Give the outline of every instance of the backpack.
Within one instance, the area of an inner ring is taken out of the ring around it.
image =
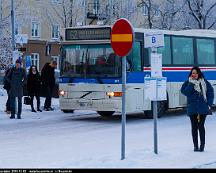
[[[12,76],[13,69],[9,69],[4,78],[3,83],[3,88],[8,91],[9,89],[10,91],[11,86],[9,81],[8,83],[8,79],[7,81],[6,77],[8,75],[9,71],[11,71],[11,75],[9,77],[10,80]]]
[[[3,88],[6,90],[10,90],[11,87],[9,82],[6,80],[4,82]]]

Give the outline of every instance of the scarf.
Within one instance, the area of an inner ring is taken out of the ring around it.
[[[205,101],[207,101],[207,95],[206,97],[207,88],[205,80],[202,78],[198,79],[200,80],[195,80],[191,78],[189,78],[189,82],[193,83],[194,85],[194,89],[199,93],[203,95]]]

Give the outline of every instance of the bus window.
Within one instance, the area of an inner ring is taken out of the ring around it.
[[[131,67],[132,69],[130,70],[135,71],[141,71],[141,42],[135,42],[133,46],[133,48],[131,52],[127,57],[127,61],[129,64],[129,65],[133,66]]]
[[[189,65],[194,64],[194,57],[193,44],[193,40],[192,38],[180,37],[173,36],[173,63],[177,65]]]
[[[198,64],[202,64],[200,65],[207,64],[215,64],[215,53],[214,40],[208,39],[197,39],[197,50]]]
[[[98,45],[79,45],[79,48],[77,48],[77,45],[65,45],[64,48],[65,52],[65,57],[62,58],[63,64],[62,71],[62,75],[66,76],[75,77],[116,77],[120,76],[121,72],[121,62],[119,57],[115,56],[112,49],[110,45],[106,44],[102,44]]]
[[[158,48],[158,53],[161,53],[162,55],[162,63],[165,65],[170,65],[171,63],[171,55],[170,40],[170,36],[165,36],[164,40],[165,44],[164,42],[164,47]]]

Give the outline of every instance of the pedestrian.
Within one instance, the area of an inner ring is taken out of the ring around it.
[[[7,92],[8,97],[6,103],[6,108],[5,112],[8,114],[12,113],[11,112],[10,103],[10,96],[9,92],[11,87],[10,88],[10,84],[6,78],[8,74],[11,69],[12,68],[8,68],[5,72],[5,75],[3,79],[3,87]]]
[[[15,67],[12,68],[9,72],[6,78],[6,79],[10,84],[11,87],[9,91],[10,96],[11,114],[10,118],[13,119],[15,118],[15,113],[16,101],[16,97],[18,100],[18,105],[17,118],[20,119],[21,119],[22,106],[23,88],[24,84],[25,86],[26,80],[26,73],[25,69],[21,67],[21,61],[22,60],[18,59],[16,61]]]
[[[27,90],[29,97],[30,95],[31,101],[31,111],[33,112],[42,112],[42,110],[40,108],[40,98],[41,82],[41,77],[38,71],[36,66],[34,65],[32,65],[29,70],[29,73],[27,77]],[[34,108],[34,96],[36,97],[37,103],[37,111]]]
[[[192,131],[192,137],[194,146],[194,150],[195,152],[199,151],[202,152],[204,151],[205,143],[205,126],[204,126],[206,118],[208,114],[209,110],[213,104],[214,96],[214,92],[213,88],[209,82],[204,78],[204,76],[199,67],[193,67],[189,75],[189,80],[185,81],[181,88],[181,92],[187,97],[187,114],[189,115],[191,123]],[[200,143],[200,147],[198,147],[198,132],[199,130]]]
[[[41,76],[43,88],[44,89],[46,94],[46,98],[44,104],[44,110],[48,111],[52,111],[54,109],[51,106],[51,102],[53,90],[55,86],[55,69],[57,66],[57,62],[55,61],[53,61],[49,63],[46,63],[42,69],[41,74]]]

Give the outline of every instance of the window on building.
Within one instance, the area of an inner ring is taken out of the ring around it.
[[[61,4],[62,0],[51,0],[51,3],[54,4]]]
[[[200,65],[206,64],[210,65],[211,64],[215,64],[215,49],[214,40],[210,39],[197,39],[197,52],[198,60],[198,64],[202,64]]]
[[[59,56],[52,56],[52,61],[56,61],[57,63],[57,68],[55,69],[59,70],[60,69],[60,65]]]
[[[31,65],[35,65],[39,71],[39,53],[32,53],[31,56]]]
[[[21,28],[19,24],[15,24],[15,35],[21,34]]]
[[[40,37],[40,23],[36,22],[32,22],[32,37]]]
[[[142,9],[142,12],[144,16],[148,15],[148,8],[145,4]]]
[[[153,8],[154,14],[154,16],[159,17],[160,15],[160,13],[159,6],[155,5]]]
[[[192,38],[180,37],[175,37],[177,36],[173,37],[173,63],[177,65],[190,65],[194,64],[194,57],[193,44],[193,40]]]
[[[58,39],[60,36],[60,25],[52,25],[52,39]]]

